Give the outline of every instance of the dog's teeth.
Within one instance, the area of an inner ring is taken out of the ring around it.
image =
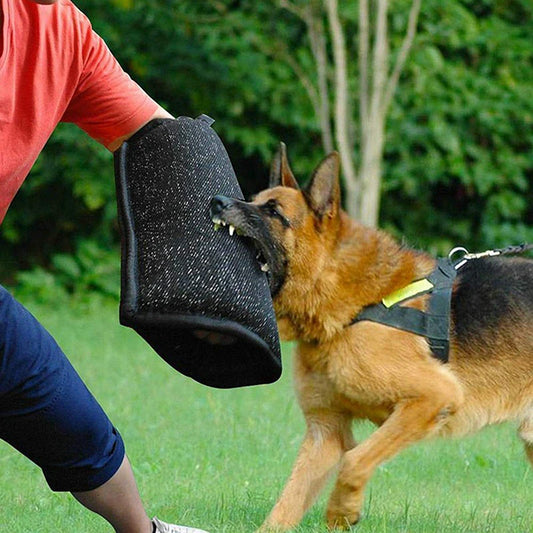
[[[267,263],[266,263],[262,265],[261,264],[261,269],[263,272],[267,272],[269,271],[269,267]]]
[[[221,224],[221,220],[220,218],[215,216],[215,217],[212,218],[212,222],[214,222],[214,223],[219,225]]]
[[[226,226],[227,224],[225,221],[221,220],[220,222],[222,226]]]
[[[229,232],[230,236],[234,236],[233,235],[235,231],[235,227],[234,226],[230,224],[229,227]]]

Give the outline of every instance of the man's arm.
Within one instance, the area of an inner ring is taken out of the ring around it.
[[[117,150],[122,143],[153,118],[174,118],[145,93],[129,76],[122,68],[112,54],[105,43],[93,30],[87,17],[72,4],[64,4],[73,10],[69,15],[75,17],[76,23],[73,27],[71,39],[76,55],[76,68],[73,82],[77,85],[61,121],[75,123],[92,137],[111,151]]]
[[[168,118],[173,119],[174,117],[169,113],[161,107],[159,106],[152,116],[138,127],[129,133],[122,136],[114,140],[108,145],[108,149],[113,152],[120,148],[123,142],[130,138],[132,135],[138,131],[145,125],[149,122],[154,119],[161,118]]]

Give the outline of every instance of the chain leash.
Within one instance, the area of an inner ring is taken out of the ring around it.
[[[465,247],[456,247],[451,250],[448,255],[448,259],[453,262],[454,261],[453,256],[463,253],[454,265],[455,269],[459,270],[467,261],[484,257],[490,257],[504,255],[520,254],[533,249],[533,244],[523,243],[519,245],[512,245],[498,249],[493,249],[478,253],[470,253]]]

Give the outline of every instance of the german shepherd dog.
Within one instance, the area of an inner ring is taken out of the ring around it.
[[[257,194],[251,203],[219,196],[212,200],[211,213],[215,221],[228,225],[255,242],[268,275],[281,337],[297,341],[294,366],[296,395],[306,420],[307,432],[285,489],[259,531],[285,531],[297,526],[332,472],[338,467],[338,476],[327,506],[327,523],[330,528],[347,529],[361,518],[364,488],[377,466],[413,443],[436,435],[455,436],[473,432],[487,425],[509,420],[516,420],[529,462],[533,464],[533,261],[522,258],[486,258],[469,260],[459,269],[452,293],[449,362],[445,364],[432,355],[425,337],[369,321],[351,322],[365,306],[378,303],[387,295],[429,275],[435,267],[435,258],[401,245],[384,232],[363,226],[350,218],[340,207],[339,154],[331,153],[318,165],[305,189],[301,190],[291,171],[283,144],[271,167],[270,188]],[[368,439],[358,444],[352,437],[351,425],[353,419],[367,419],[379,426]],[[403,304],[424,310],[428,296],[423,294]]]

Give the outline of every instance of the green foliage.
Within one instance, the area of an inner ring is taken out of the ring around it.
[[[31,299],[38,302],[53,302],[59,304],[63,304],[68,300],[68,295],[65,289],[59,282],[52,272],[44,269],[40,266],[36,266],[31,270],[19,272],[16,276],[17,286],[17,296],[22,298]]]
[[[524,241],[533,241],[533,171],[533,7],[528,0],[501,2],[494,0],[424,0],[416,39],[388,116],[381,216],[381,225],[415,245],[442,254],[458,243],[475,250]],[[224,0],[201,2],[194,0],[79,0],[79,4],[127,71],[158,101],[176,115],[211,114],[216,120],[215,128],[225,142],[246,195],[265,187],[269,159],[279,139],[286,142],[295,174],[304,182],[323,155],[319,125],[308,96],[288,60],[294,57],[312,82],[316,79],[304,23],[273,0]],[[117,242],[112,156],[72,125],[62,125],[53,136],[16,199],[0,231],[0,279],[9,279],[14,269],[57,268],[52,258],[59,254],[77,255],[80,241],[93,241],[103,250],[115,247]],[[351,90],[357,103],[357,1],[341,3],[341,14],[347,38]],[[410,1],[392,2],[389,20],[391,31],[390,45],[393,60],[404,35]],[[95,286],[82,280],[80,285]]]
[[[533,240],[533,68],[533,51],[530,40],[533,29],[533,8],[529,2],[519,0],[505,4],[498,2],[441,2],[429,0],[424,3],[418,39],[389,120],[385,181],[382,212],[384,220],[398,232],[407,234],[417,243],[443,253],[457,242],[476,249]]]
[[[107,250],[100,247],[96,242],[88,240],[80,243],[74,255],[64,254],[54,254],[52,258],[52,264],[60,284],[72,293],[84,294],[89,291],[94,290],[113,299],[118,299],[120,284],[119,259],[117,249]]]
[[[120,281],[120,261],[118,249],[109,250],[101,248],[96,241],[88,240],[82,240],[72,254],[56,253],[51,256],[51,266],[46,270],[39,266],[16,274],[17,296],[38,302],[64,303],[69,299],[84,301],[91,298],[87,295],[92,292],[98,293],[101,297],[115,302],[119,299]]]

